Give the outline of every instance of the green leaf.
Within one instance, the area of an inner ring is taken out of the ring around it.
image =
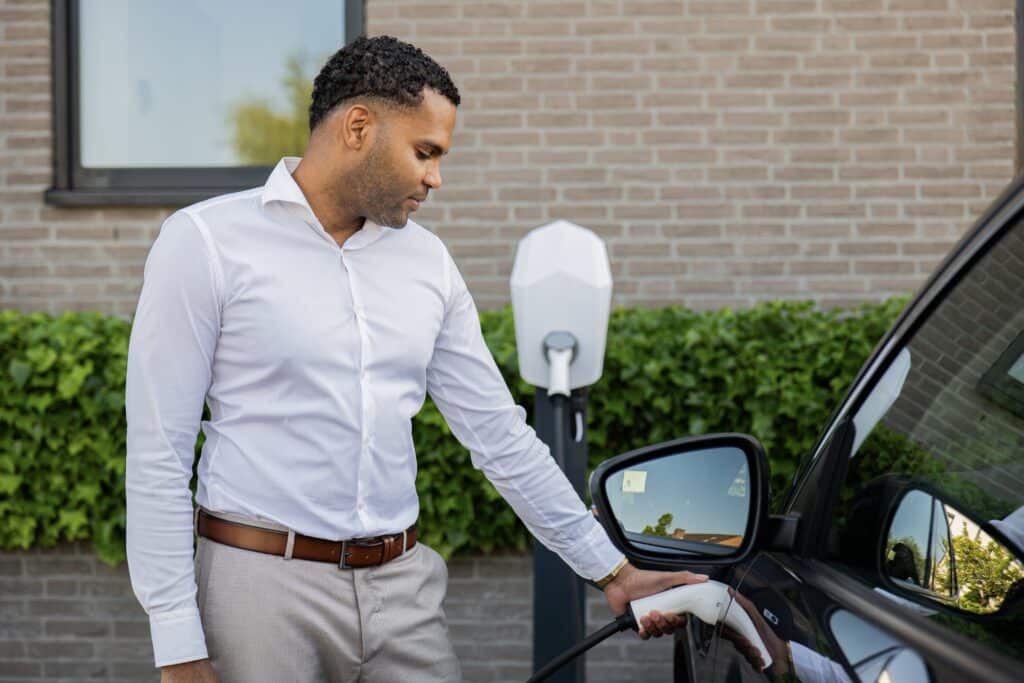
[[[32,368],[29,364],[16,360],[11,360],[8,367],[9,374],[13,379],[15,384],[15,388],[21,389],[28,380],[32,372]]]

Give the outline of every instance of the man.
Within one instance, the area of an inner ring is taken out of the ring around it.
[[[180,210],[166,220],[149,255],[129,347],[126,399],[128,423],[127,546],[133,589],[150,617],[155,660],[164,681],[365,681],[448,681],[460,679],[441,607],[448,576],[441,556],[414,539],[418,505],[410,421],[429,391],[457,437],[535,535],[585,578],[601,581],[612,610],[621,614],[630,600],[706,576],[638,570],[629,566],[582,504],[514,403],[482,339],[477,312],[463,280],[441,241],[407,218],[441,183],[440,160],[448,152],[460,97],[447,72],[419,50],[392,37],[361,38],[332,56],[315,80],[310,116],[311,137],[304,159],[283,158],[263,187],[214,198]],[[212,410],[198,472],[198,544],[193,561],[193,512],[188,485],[204,399]],[[671,631],[681,620],[653,613],[642,621],[642,638]]]

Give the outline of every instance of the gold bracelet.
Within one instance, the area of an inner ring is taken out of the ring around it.
[[[610,573],[596,582],[597,586],[602,589],[603,589],[616,578],[617,575],[628,562],[628,558],[624,557],[622,559]]]

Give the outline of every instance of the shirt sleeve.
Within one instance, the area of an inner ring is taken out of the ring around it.
[[[548,448],[525,422],[525,409],[516,405],[483,338],[477,310],[468,290],[451,258],[445,253],[449,283],[449,293],[445,316],[427,372],[427,389],[456,437],[470,452],[473,465],[482,471],[511,506],[530,532],[582,577],[594,580],[602,578],[611,572],[623,556],[612,544],[605,531],[585,506],[551,456]]]
[[[789,644],[795,677],[802,683],[853,683],[841,665],[794,641],[790,641]]]
[[[190,487],[195,443],[212,371],[212,360],[220,329],[219,272],[206,235],[187,213],[177,212],[165,221],[145,263],[143,284],[131,330],[127,360],[126,391],[127,442],[126,475],[127,518],[126,545],[129,573],[134,593],[149,616],[155,663],[159,667],[208,657],[196,599],[197,588],[194,574],[193,507]]]

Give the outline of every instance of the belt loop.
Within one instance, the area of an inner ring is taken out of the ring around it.
[[[408,530],[404,530],[402,533],[403,539],[402,551],[403,555],[406,552],[407,548],[407,538]]]
[[[285,552],[283,557],[286,561],[292,559],[294,547],[295,537],[295,533],[293,529],[289,529]]]
[[[193,526],[194,532],[198,534],[198,517],[200,509],[197,505],[193,512]]]

